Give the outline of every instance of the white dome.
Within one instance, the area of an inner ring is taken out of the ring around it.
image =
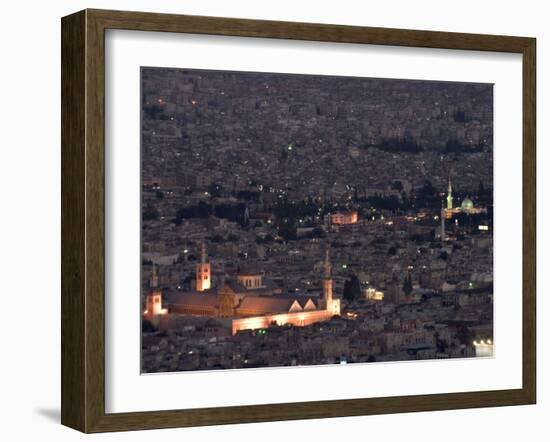
[[[470,198],[466,197],[462,202],[461,206],[462,210],[468,211],[473,209],[474,207],[473,201]]]

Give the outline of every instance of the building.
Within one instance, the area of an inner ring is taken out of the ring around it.
[[[450,175],[449,177],[448,184],[448,188],[446,200],[447,204],[444,213],[446,219],[450,219],[454,215],[462,213],[473,214],[485,213],[488,211],[484,208],[478,208],[474,207],[473,201],[468,197],[464,198],[460,206],[456,207],[453,207],[452,184]]]
[[[372,287],[370,287],[365,290],[364,291],[364,295],[366,299],[374,301],[383,301],[384,299],[384,292],[376,289]]]
[[[239,269],[237,277],[237,281],[249,290],[254,289],[266,288],[263,282],[263,274],[255,269],[247,268],[245,269]]]
[[[210,287],[210,281],[203,276],[210,275],[210,268],[203,243],[201,247],[201,260],[196,269],[197,290],[192,292],[169,292],[164,295],[166,308],[162,308],[162,292],[155,288],[147,298],[147,308],[143,314],[148,318],[166,314],[173,315],[212,317],[229,319],[231,322],[223,321],[231,327],[231,333],[235,334],[242,330],[264,328],[274,325],[285,325],[304,326],[328,320],[336,315],[340,315],[341,307],[340,300],[333,297],[333,289],[332,268],[327,251],[323,266],[323,298],[319,299],[307,295],[299,294],[288,295],[264,283],[262,272],[252,271],[242,271],[228,281],[224,281],[220,286],[214,289]],[[156,272],[151,285],[154,285],[157,277]],[[199,286],[199,282],[208,284],[204,285]]]
[[[488,339],[486,340],[474,341],[473,343],[476,357],[492,357],[493,355],[493,345],[492,340]]]
[[[162,292],[158,286],[158,276],[156,266],[153,266],[153,272],[150,285],[151,289],[149,293],[146,298],[146,307],[143,313],[144,317],[149,320],[155,320],[159,315],[163,315],[167,313],[167,309],[162,307]]]
[[[356,224],[358,221],[358,211],[348,211],[346,212],[338,212],[330,214],[330,223],[334,225],[345,225]]]

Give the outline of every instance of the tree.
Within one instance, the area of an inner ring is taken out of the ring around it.
[[[456,337],[462,345],[472,345],[472,342],[474,338],[474,335],[472,331],[465,325],[461,325],[458,329],[456,333]]]
[[[197,216],[200,218],[208,218],[212,213],[212,206],[203,201],[198,202],[197,211]]]
[[[392,189],[396,190],[400,192],[404,191],[403,190],[403,185],[401,181],[399,180],[394,180],[391,185]]]
[[[152,206],[148,206],[143,209],[142,214],[142,220],[145,221],[153,220],[158,219],[159,215],[159,214],[158,210],[154,207]]]
[[[313,238],[324,238],[326,235],[324,229],[320,227],[316,227],[312,230],[311,234]]]
[[[438,332],[437,331],[434,335],[436,344],[437,350],[439,353],[445,353],[446,349],[447,349],[448,345],[447,341],[442,339],[441,338]]]
[[[280,226],[278,231],[278,235],[282,237],[284,240],[286,242],[297,239],[297,229],[294,223],[294,220],[290,220],[289,222],[283,222]]]
[[[360,298],[361,292],[360,282],[358,278],[355,274],[351,274],[349,279],[344,282],[344,286],[343,297],[347,302],[351,302]]]
[[[482,198],[485,194],[485,188],[482,180],[480,180],[478,187],[478,197]]]
[[[441,207],[441,201],[439,195],[437,191],[429,180],[426,180],[422,188],[417,191],[415,204],[417,208],[434,208]]]
[[[343,293],[343,298],[347,301],[351,301],[351,293],[350,282],[349,280],[345,280],[344,282]]]
[[[149,333],[147,332],[152,332],[156,331],[156,330],[153,324],[148,320],[144,318],[142,318],[142,332]]]
[[[209,186],[208,191],[212,198],[220,197],[222,194],[221,190],[221,186],[213,183]]]
[[[403,291],[405,294],[405,295],[409,296],[412,291],[413,287],[412,280],[410,272],[409,271],[403,285]]]

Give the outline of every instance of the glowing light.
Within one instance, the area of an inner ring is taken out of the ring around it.
[[[493,345],[491,341],[492,340],[487,339],[486,341],[482,340],[478,341],[473,341],[473,345],[475,348],[476,357],[489,357],[493,356]]]
[[[337,225],[345,225],[354,224],[358,222],[358,215],[357,211],[350,211],[346,212],[337,212],[330,215],[330,223]]]

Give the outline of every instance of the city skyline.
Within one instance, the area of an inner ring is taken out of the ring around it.
[[[143,309],[142,372],[153,372],[462,357],[491,354],[492,346],[493,87],[489,84],[152,68],[142,68],[142,302]]]

